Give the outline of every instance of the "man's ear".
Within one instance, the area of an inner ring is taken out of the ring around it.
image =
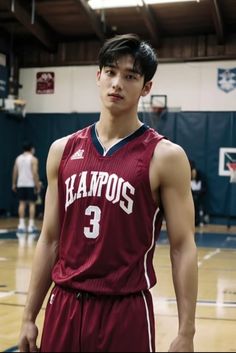
[[[153,85],[152,81],[147,81],[149,82],[146,82],[142,90],[141,96],[145,97],[146,96],[148,95],[152,87],[152,83]]]
[[[96,79],[97,85],[100,86],[100,82],[101,72],[100,70],[97,70]]]

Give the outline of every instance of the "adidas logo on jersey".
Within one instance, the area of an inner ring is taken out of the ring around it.
[[[84,157],[84,151],[83,149],[79,149],[77,152],[72,155],[71,160],[76,160],[85,158]]]

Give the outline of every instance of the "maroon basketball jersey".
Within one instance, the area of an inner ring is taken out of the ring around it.
[[[155,245],[162,224],[162,214],[152,198],[149,176],[149,166],[156,146],[163,137],[144,124],[135,132],[117,143],[109,149],[105,153],[96,132],[96,124],[72,135],[66,145],[61,162],[58,176],[59,198],[59,207],[61,227],[59,257],[53,269],[53,280],[59,285],[85,291],[103,294],[128,294],[151,288],[157,282],[152,262]]]

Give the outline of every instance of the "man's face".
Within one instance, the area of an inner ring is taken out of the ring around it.
[[[97,82],[100,89],[100,95],[102,102],[105,107],[113,112],[118,112],[127,111],[137,107],[140,96],[144,96],[148,94],[151,88],[151,82],[147,82],[144,86],[144,76],[134,70],[134,60],[131,55],[127,55],[120,58],[115,62],[107,66],[103,67],[101,71],[98,71],[97,76]]]

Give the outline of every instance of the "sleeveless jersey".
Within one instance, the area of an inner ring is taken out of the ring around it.
[[[17,187],[34,187],[35,185],[33,177],[32,168],[32,162],[33,156],[29,153],[24,153],[17,157],[16,162],[16,163],[18,170]]]
[[[162,214],[152,198],[149,176],[149,166],[156,146],[163,137],[153,130],[145,125],[141,126],[137,131],[118,142],[105,153],[97,135],[95,124],[72,135],[66,144],[58,172],[59,208],[61,230],[58,260],[53,269],[53,279],[56,284],[66,287],[99,294],[116,295],[124,295],[151,288],[157,282],[152,262],[156,241],[162,224]]]

